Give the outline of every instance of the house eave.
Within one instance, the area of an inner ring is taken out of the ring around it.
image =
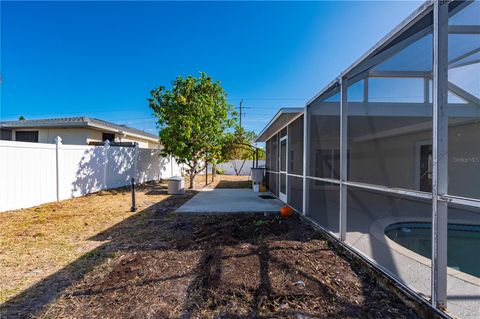
[[[258,136],[255,141],[258,142],[264,142],[279,131],[299,117],[304,113],[304,108],[298,107],[291,108],[281,108],[265,127]]]

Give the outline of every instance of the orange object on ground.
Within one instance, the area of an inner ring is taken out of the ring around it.
[[[281,217],[291,217],[293,213],[293,209],[291,207],[287,206],[283,206],[282,208],[281,206],[280,213]]]

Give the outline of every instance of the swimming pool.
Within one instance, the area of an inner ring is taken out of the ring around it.
[[[480,225],[448,224],[448,257],[447,264],[450,267],[480,278]],[[427,258],[431,258],[431,223],[425,222],[400,222],[388,226],[385,230],[386,236],[400,245],[410,250]]]

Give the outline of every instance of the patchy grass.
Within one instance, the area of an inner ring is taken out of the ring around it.
[[[102,241],[92,240],[91,237],[132,216],[130,211],[131,201],[130,189],[124,188],[107,191],[103,191],[74,199],[51,203],[31,208],[18,210],[2,213],[0,220],[0,267],[2,271],[0,275],[0,302],[6,301],[26,288],[61,269],[70,263],[81,257],[90,260],[89,254],[93,254],[93,250],[111,239],[106,238]],[[167,198],[166,185],[159,183],[140,186],[137,192],[137,201],[138,211]]]

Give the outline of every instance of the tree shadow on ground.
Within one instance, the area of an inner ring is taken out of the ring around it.
[[[412,311],[391,294],[380,288],[368,277],[351,268],[348,262],[334,253],[319,233],[296,217],[286,220],[259,214],[244,214],[224,216],[206,216],[174,214],[174,210],[194,195],[195,191],[188,191],[184,196],[168,198],[157,203],[91,238],[98,241],[108,241],[56,273],[29,288],[3,305],[2,318],[19,317],[57,317],[74,316],[78,318],[107,317],[164,318],[171,317],[194,318],[198,317],[249,318],[306,316],[320,318],[349,318],[353,317],[374,318],[404,318],[415,317]]]
[[[147,236],[153,225],[159,221],[158,216],[165,213],[173,211],[197,193],[196,191],[187,191],[185,195],[177,195],[173,197],[169,197],[159,202],[154,204],[90,239],[98,241],[105,241],[107,242],[87,253],[65,267],[30,287],[1,305],[0,318],[23,318],[34,317],[63,292],[77,283],[96,267],[112,259],[120,252],[134,249],[140,246],[142,250],[149,249],[155,249],[155,236]],[[146,193],[154,194],[163,192],[163,187],[156,185],[144,185],[139,188],[145,188],[152,189]],[[128,191],[128,188],[121,188],[116,191]],[[150,240],[148,247],[144,246]]]
[[[165,185],[159,185],[154,188],[151,188],[144,194],[152,196],[155,195],[168,195],[168,187]]]
[[[275,238],[269,238],[271,230],[263,231],[243,225],[226,229],[222,223],[218,223],[214,226],[206,228],[203,232],[211,232],[216,237],[209,241],[193,272],[195,276],[188,287],[186,300],[182,318],[194,318],[205,315],[204,310],[209,309],[208,315],[214,313],[214,318],[266,318],[277,317],[288,318],[299,316],[321,318],[417,318],[414,312],[401,303],[399,299],[376,285],[372,280],[334,253],[324,240],[319,247],[311,249],[310,254],[329,252],[333,262],[324,261],[322,265],[327,266],[323,273],[327,280],[332,280],[336,283],[332,285],[305,270],[297,259],[282,258],[284,254],[290,256],[291,251],[297,251],[301,257],[305,258],[304,249],[290,246],[276,246]],[[252,257],[258,260],[256,269],[247,268],[239,270],[250,275],[258,272],[258,279],[255,285],[249,287],[244,284],[236,284],[222,282],[225,270],[232,271],[225,264],[225,260]],[[297,232],[295,225],[285,223],[273,231],[274,237],[279,236],[289,242],[305,243],[323,238],[311,231]],[[359,281],[357,285],[358,298],[349,298],[348,294],[341,294],[350,288],[340,287],[347,282],[340,278],[344,275],[332,269],[340,259],[347,269],[358,275]],[[279,289],[278,284],[273,285],[271,280],[279,280],[271,275],[275,272],[294,274],[300,287],[291,282],[286,286],[294,286],[294,288]],[[250,245],[246,253],[225,253],[226,247],[238,247],[246,244]],[[242,300],[243,307],[238,307],[238,300]],[[296,309],[288,306],[292,304],[297,305]],[[328,272],[336,274],[330,278]],[[313,305],[305,306],[313,300]],[[253,236],[245,236],[248,232]],[[398,307],[403,309],[398,312]]]
[[[215,186],[216,189],[225,189],[244,188],[251,188],[253,183],[249,180],[237,180],[239,181],[233,180],[220,180]]]

